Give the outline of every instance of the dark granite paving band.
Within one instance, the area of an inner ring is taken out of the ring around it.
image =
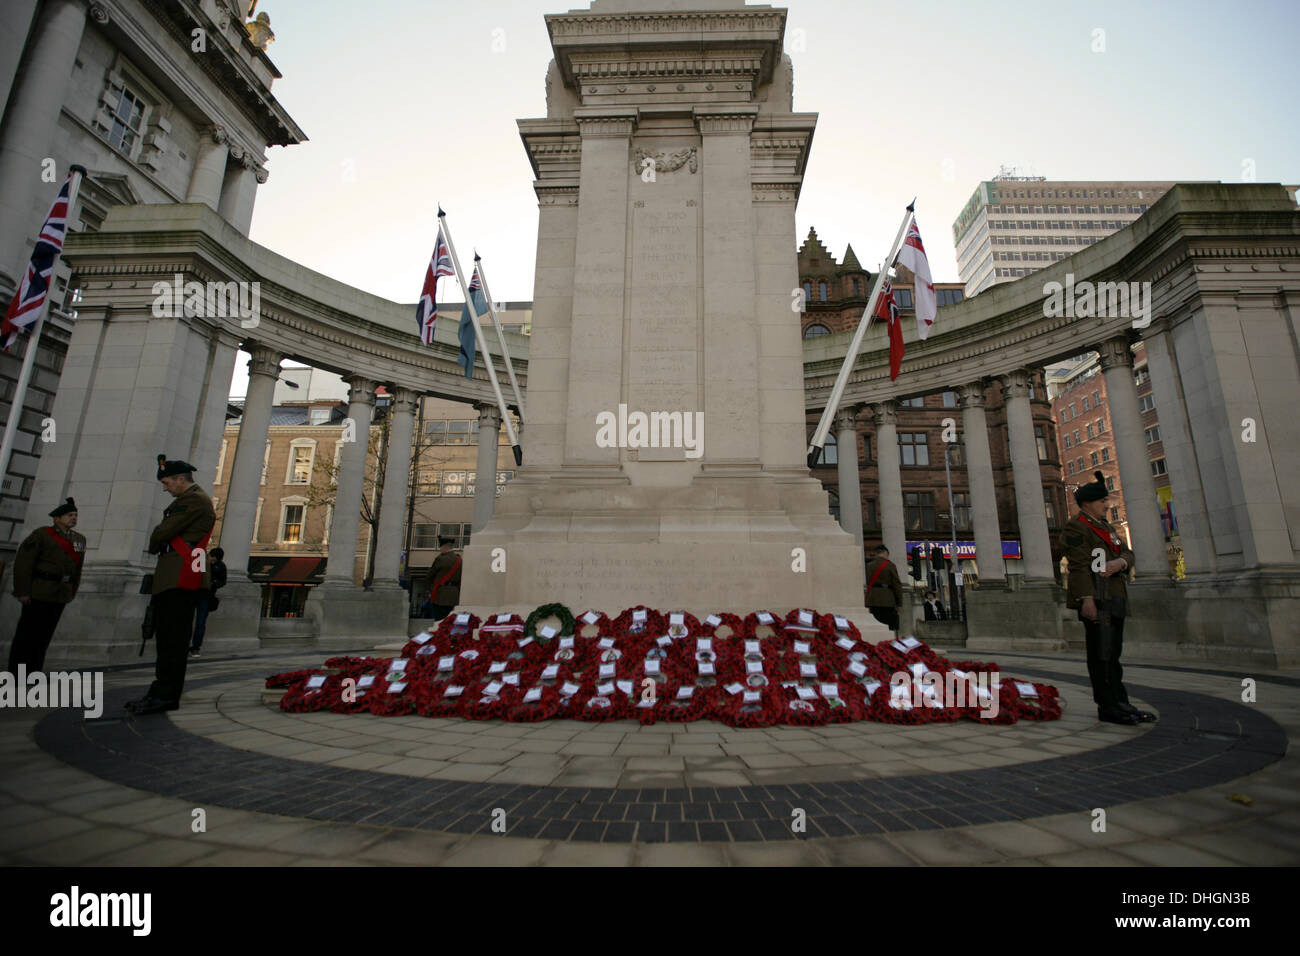
[[[505,809],[508,834],[519,837],[618,843],[785,840],[935,829],[1038,817],[1175,794],[1237,779],[1281,759],[1288,745],[1284,730],[1268,716],[1245,705],[1200,694],[1128,684],[1135,696],[1159,709],[1161,721],[1130,739],[1097,750],[1005,767],[833,783],[640,789],[570,788],[446,781],[335,767],[234,749],[182,730],[164,717],[86,720],[79,711],[61,709],[36,725],[37,745],[63,761],[115,783],[191,802],[324,821],[444,831],[458,834],[491,833],[492,810]],[[1062,683],[1084,683],[1073,676],[1017,668],[1017,674]],[[115,714],[138,690],[107,694],[105,714]],[[806,833],[791,832],[794,808],[806,811]],[[239,678],[229,675],[190,683],[191,687]]]

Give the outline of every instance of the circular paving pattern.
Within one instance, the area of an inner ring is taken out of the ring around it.
[[[1015,667],[1016,674],[1055,683],[1068,703],[1063,721],[993,727],[970,722],[915,726],[864,724],[737,731],[712,722],[644,727],[631,721],[592,725],[560,720],[529,725],[402,717],[284,714],[259,700],[265,667],[250,667],[246,673],[188,682],[185,708],[166,717],[85,719],[76,711],[56,711],[36,725],[39,746],[66,762],[119,784],[203,804],[318,820],[465,833],[493,832],[494,811],[504,810],[505,832],[518,837],[611,842],[784,840],[951,827],[1037,817],[1174,794],[1239,778],[1278,760],[1286,750],[1285,731],[1269,717],[1244,705],[1200,694],[1128,684],[1134,699],[1161,714],[1159,723],[1133,728],[1095,724],[1087,684],[1072,675]],[[118,714],[137,689],[121,689],[106,695],[105,715]],[[549,775],[564,786],[517,781]],[[796,810],[802,810],[807,830],[793,831]]]

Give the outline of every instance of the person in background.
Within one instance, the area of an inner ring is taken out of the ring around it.
[[[942,603],[937,600],[934,590],[925,592],[924,611],[924,616],[926,621],[947,620],[947,613]]]
[[[866,594],[866,606],[870,613],[897,634],[900,625],[899,610],[902,604],[902,584],[896,567],[888,559],[889,549],[881,543],[875,550],[876,556],[866,568],[867,585]]]
[[[19,664],[25,665],[28,672],[43,671],[45,654],[65,606],[73,600],[79,586],[87,542],[85,537],[73,530],[77,522],[77,508],[72,497],[50,512],[53,524],[32,531],[19,548],[14,563],[14,595],[23,606],[10,650],[8,668],[15,675]]]
[[[217,593],[227,582],[227,569],[224,563],[224,549],[217,547],[210,552],[208,564],[211,577],[211,590],[200,595],[197,611],[195,627],[190,649],[190,657],[195,658],[200,657],[201,648],[206,629],[206,621],[208,614],[216,610],[219,602]]]
[[[430,597],[432,601],[432,616],[434,620],[440,620],[449,614],[459,602],[459,591],[461,582],[462,556],[454,550],[454,539],[449,537],[440,537],[439,542],[439,553],[430,570],[431,585],[430,590]]]

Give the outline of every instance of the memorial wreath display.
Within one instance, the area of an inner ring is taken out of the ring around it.
[[[809,726],[865,720],[904,724],[935,723],[965,718],[997,724],[1060,718],[1061,706],[1055,686],[1006,678],[993,663],[949,661],[912,636],[869,644],[847,618],[796,608],[783,616],[765,609],[745,615],[713,614],[702,620],[689,613],[635,606],[612,618],[595,610],[576,616],[561,604],[547,604],[527,616],[453,614],[408,641],[398,657],[333,657],[321,668],[276,674],[266,681],[267,688],[283,688],[282,710],[532,721],[562,718],[587,721],[636,720],[644,724],[712,719],[734,727]]]

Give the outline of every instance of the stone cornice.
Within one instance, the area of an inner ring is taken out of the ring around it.
[[[694,111],[694,120],[697,128],[702,135],[743,133],[747,135],[752,131],[755,119],[758,113],[758,106],[738,106],[736,107],[696,107]]]
[[[583,108],[575,111],[574,118],[583,139],[590,138],[618,137],[629,138],[636,127],[639,113],[636,108]]]

